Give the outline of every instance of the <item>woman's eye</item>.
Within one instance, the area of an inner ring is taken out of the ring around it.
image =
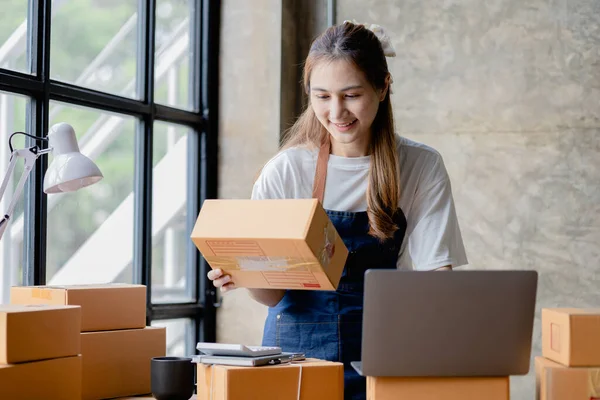
[[[326,99],[330,97],[326,95],[325,95],[317,95],[316,97],[319,99]]]
[[[357,94],[348,94],[347,93],[346,98],[356,98],[360,96]]]

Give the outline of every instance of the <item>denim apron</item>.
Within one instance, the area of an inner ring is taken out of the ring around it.
[[[281,347],[284,352],[303,352],[308,357],[340,362],[344,363],[344,399],[361,400],[366,399],[366,379],[355,372],[349,362],[361,360],[362,321],[364,274],[367,269],[376,268],[394,269],[406,228],[406,218],[400,209],[396,214],[395,222],[399,228],[394,237],[382,243],[368,234],[369,228],[367,212],[346,212],[325,210],[349,251],[338,289],[333,291],[287,290],[283,298],[276,306],[269,308],[264,330],[263,345]],[[329,136],[319,150],[313,190],[313,196],[323,201],[325,179],[330,149]]]

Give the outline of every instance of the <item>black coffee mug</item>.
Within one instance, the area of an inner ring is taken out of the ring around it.
[[[194,365],[191,358],[179,357],[156,357],[151,359],[151,389],[153,397],[158,400],[187,400],[191,398],[194,392]]]

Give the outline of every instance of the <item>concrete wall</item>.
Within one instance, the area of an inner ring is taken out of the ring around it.
[[[600,3],[596,0],[448,0],[338,0],[338,22],[353,18],[363,22],[377,23],[389,30],[398,55],[389,61],[394,80],[393,101],[398,132],[406,136],[430,144],[442,153],[451,176],[456,203],[471,269],[534,269],[539,271],[538,313],[535,326],[533,356],[541,354],[540,341],[539,308],[557,306],[596,307],[600,305],[600,105]],[[533,371],[528,376],[511,378],[513,400],[532,399],[535,393]]]
[[[533,355],[540,355],[539,308],[555,306],[596,307],[600,306],[600,161],[600,3],[596,0],[337,0],[337,22],[350,19],[380,24],[389,30],[399,56],[388,61],[394,78],[393,101],[398,131],[405,136],[430,144],[442,153],[451,176],[456,205],[472,269],[537,269],[540,277]],[[221,67],[220,197],[227,198],[248,198],[255,172],[276,151],[280,132],[298,105],[298,93],[292,93],[296,79],[290,71],[300,56],[287,46],[304,47],[308,36],[326,20],[320,13],[326,0],[313,0],[313,7],[299,6],[295,1],[256,0],[223,0]],[[218,316],[218,340],[259,344],[266,309],[253,303],[242,289],[225,295]],[[533,374],[511,378],[513,400],[531,399],[534,395]],[[291,29],[299,12],[309,13],[303,34]]]

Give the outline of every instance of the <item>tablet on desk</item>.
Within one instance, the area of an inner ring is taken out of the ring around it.
[[[283,350],[279,347],[271,346],[248,346],[241,344],[227,344],[219,343],[201,342],[197,344],[197,350],[206,355],[215,356],[226,356],[249,357],[267,356],[281,354]]]
[[[275,365],[297,361],[304,360],[305,358],[304,354],[300,353],[289,353],[283,352],[276,355],[259,356],[255,357],[241,356],[200,355],[193,356],[193,361],[197,363],[219,365],[242,366],[252,367],[270,365]]]

